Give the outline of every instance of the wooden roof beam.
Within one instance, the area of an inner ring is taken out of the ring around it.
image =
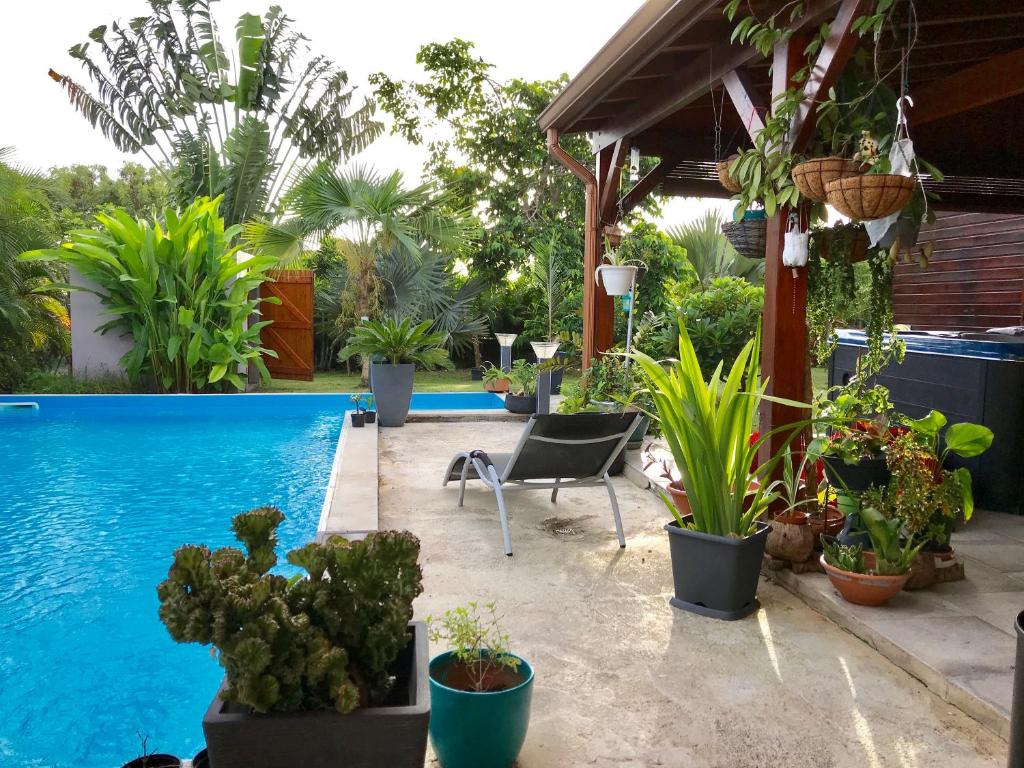
[[[765,108],[763,104],[759,104],[760,100],[747,72],[741,69],[737,69],[724,74],[722,80],[723,84],[731,100],[739,115],[741,121],[751,138],[754,139],[760,131],[764,129],[764,123],[759,111],[764,112]]]
[[[661,158],[658,164],[646,174],[627,192],[623,195],[618,204],[625,214],[633,209],[649,194],[662,184],[668,175],[675,167],[678,161],[677,156],[666,156]]]
[[[817,57],[804,86],[804,96],[794,116],[789,136],[789,144],[798,151],[808,143],[815,129],[814,115],[817,103],[837,81],[855,49],[860,38],[851,30],[856,19],[871,12],[874,4],[871,0],[843,0],[829,33]]]
[[[624,137],[616,142],[611,152],[610,161],[606,172],[600,180],[600,189],[599,220],[603,223],[614,222],[623,165],[630,147],[629,137]]]
[[[913,96],[916,104],[909,114],[912,125],[922,125],[1007,99],[1024,93],[1024,48],[992,58],[946,77],[934,80],[919,88]]]

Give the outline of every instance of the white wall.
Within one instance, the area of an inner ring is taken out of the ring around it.
[[[133,341],[130,334],[121,334],[114,330],[102,335],[95,330],[113,317],[104,313],[104,308],[96,294],[83,291],[70,291],[70,309],[72,348],[72,372],[75,377],[88,378],[109,374],[124,375],[118,364],[121,357],[133,347]],[[92,286],[90,282],[83,277],[72,267],[69,271],[69,282],[73,285]]]

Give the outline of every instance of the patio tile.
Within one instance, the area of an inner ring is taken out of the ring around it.
[[[968,557],[1003,572],[1019,571],[1024,565],[1024,543],[1012,539],[996,537],[963,542],[953,541],[956,552],[963,556]]]
[[[948,700],[990,727],[1003,738],[1009,739],[1009,717],[1012,701],[1013,675],[1005,672],[972,674],[951,677],[949,681]],[[990,712],[985,712],[986,707]]]
[[[973,677],[989,674],[1011,675],[1016,643],[1013,638],[977,617],[930,617],[906,620],[894,619],[876,619],[871,622],[872,629],[913,657],[913,666],[924,665],[949,677]]]
[[[997,537],[1007,537],[1024,542],[1024,515],[1017,515],[981,510],[976,512],[974,518],[962,531],[954,535],[958,536],[971,530],[983,531]]]
[[[960,581],[937,584],[929,588],[929,592],[942,597],[950,597],[971,595],[982,593],[1024,591],[1024,582],[969,556],[964,556],[966,578]]]
[[[1011,592],[982,593],[972,596],[962,603],[964,608],[993,626],[1009,635],[1014,636],[1014,621],[1017,615],[1024,610],[1024,593],[1017,591]]]

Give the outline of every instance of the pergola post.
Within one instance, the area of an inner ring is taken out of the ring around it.
[[[786,223],[791,209],[783,206],[767,223],[765,285],[762,332],[762,376],[767,382],[767,394],[800,402],[809,402],[811,395],[808,376],[809,358],[806,319],[807,269],[791,270],[784,267],[782,261]],[[788,88],[793,74],[802,66],[806,37],[794,35],[776,46],[773,64],[772,101]],[[806,413],[786,405],[765,401],[761,405],[760,426],[762,434],[780,426],[806,418]],[[767,461],[772,454],[785,446],[789,435],[780,432],[763,444],[760,451],[762,461]]]

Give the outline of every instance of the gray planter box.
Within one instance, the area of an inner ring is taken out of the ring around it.
[[[383,427],[401,427],[405,423],[409,410],[413,388],[413,381],[415,366],[411,364],[397,364],[371,363],[371,386],[375,399],[379,425]]]
[[[398,700],[395,705],[360,709],[347,715],[326,710],[290,713],[253,714],[245,708],[223,702],[218,693],[202,721],[210,763],[217,768],[282,768],[289,766],[310,768],[424,768],[430,710],[427,631],[424,622],[410,622],[410,642],[395,662],[396,688],[392,696]]]

